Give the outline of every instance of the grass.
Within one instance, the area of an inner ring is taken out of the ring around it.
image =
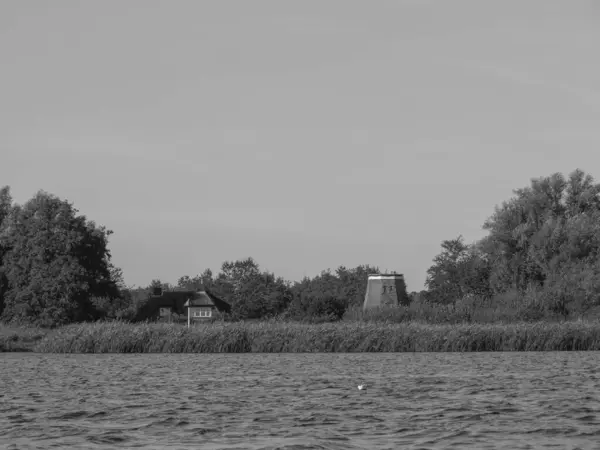
[[[378,323],[393,323],[418,322],[433,324],[512,324],[524,322],[532,323],[537,322],[552,323],[565,321],[565,317],[549,309],[543,300],[536,292],[530,292],[523,296],[514,291],[510,291],[487,299],[474,297],[470,298],[459,299],[453,304],[433,304],[416,298],[407,306],[380,308],[374,308],[363,312],[362,307],[349,307],[344,316],[344,320]],[[584,308],[580,305],[568,303],[567,307],[569,320],[600,321],[600,306]]]
[[[458,324],[434,325],[415,322],[395,323],[345,322],[316,324],[307,324],[271,321],[254,323],[222,323],[204,324],[188,329],[184,326],[169,324],[130,324],[122,322],[111,322],[71,325],[50,331],[32,347],[36,351],[50,353],[210,353],[220,352],[231,353],[324,352],[439,352],[600,350],[600,323],[584,322],[492,324]]]
[[[30,327],[11,327],[0,324],[0,352],[17,352],[32,351],[35,347],[43,338],[47,333],[47,331],[40,328]]]

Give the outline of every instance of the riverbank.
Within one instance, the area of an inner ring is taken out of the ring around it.
[[[48,330],[44,330],[39,328],[27,327],[13,327],[5,326],[0,324],[0,353],[5,352],[21,352],[34,351],[37,344],[48,334]]]
[[[461,352],[484,351],[567,351],[600,350],[600,323],[579,321],[558,323],[482,324],[436,325],[418,323],[385,324],[341,322],[309,325],[298,323],[264,322],[252,323],[216,323],[196,326],[189,329],[181,325],[159,324],[134,324],[111,322],[71,325],[48,331],[24,330],[22,336],[15,330],[11,337],[0,340],[0,351],[31,351],[47,353],[225,353],[332,352]]]

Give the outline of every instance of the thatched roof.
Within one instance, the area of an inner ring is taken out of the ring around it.
[[[190,296],[183,306],[186,308],[191,307],[216,307],[216,309],[222,312],[230,312],[231,306],[226,302],[222,300],[212,293],[207,290],[195,292]]]

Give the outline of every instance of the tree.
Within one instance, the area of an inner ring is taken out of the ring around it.
[[[8,289],[8,281],[6,277],[3,259],[8,248],[3,245],[0,239],[0,318],[2,315],[5,304],[5,294]],[[9,215],[12,207],[12,198],[10,194],[10,188],[6,186],[0,189],[0,234],[2,231],[4,222]]]
[[[281,277],[277,277],[273,274],[265,271],[261,271],[258,263],[251,258],[247,258],[239,261],[227,261],[222,264],[221,272],[214,281],[212,288],[219,296],[230,300],[232,307],[232,313],[235,317],[252,319],[276,315],[284,311],[291,300],[291,292],[287,283]]]
[[[12,208],[12,197],[10,193],[10,186],[5,186],[0,189],[0,226],[8,216]]]
[[[462,279],[462,265],[467,257],[468,247],[464,242],[461,235],[457,239],[448,240],[442,241],[442,252],[433,259],[433,264],[427,271],[426,286],[429,292],[429,298],[440,303],[452,303],[465,294]]]
[[[210,269],[206,269],[202,274],[197,275],[192,278],[187,275],[180,277],[178,281],[178,287],[183,289],[192,290],[199,290],[207,288],[211,288],[214,283],[213,278],[212,272]]]
[[[546,281],[554,279],[567,263],[591,257],[598,254],[599,231],[597,226],[600,208],[600,184],[595,184],[593,178],[578,169],[571,173],[566,180],[559,172],[550,176],[531,180],[531,186],[515,190],[515,197],[496,208],[494,214],[484,223],[484,229],[490,233],[482,243],[481,247],[493,262],[491,274],[491,281],[496,291],[501,292],[514,287],[522,293],[530,286],[541,288],[546,285]]]
[[[3,256],[3,266],[8,285],[2,319],[24,321],[45,325],[54,325],[99,318],[99,313],[91,300],[92,297],[112,297],[118,294],[117,286],[111,277],[110,253],[107,247],[108,237],[112,232],[89,221],[74,208],[72,204],[47,193],[40,191],[24,205],[12,207],[8,216],[4,219],[0,233],[0,246],[6,250]]]
[[[121,268],[117,267],[111,262],[109,261],[108,265],[109,275],[110,273],[110,278],[119,292],[121,292],[127,288],[124,278],[123,271]]]
[[[369,274],[379,273],[379,268],[368,265],[360,265],[352,269],[348,269],[344,266],[340,266],[336,271],[337,280],[332,283],[336,288],[336,295],[341,298],[345,299],[347,307],[362,307],[364,302],[368,279]],[[400,302],[405,303],[408,297],[405,291],[399,292]],[[324,278],[321,282],[327,282]]]
[[[426,286],[428,290],[425,296],[429,300],[439,303],[450,303],[455,304],[457,300],[469,295],[473,295],[486,298],[492,294],[489,284],[490,268],[489,262],[485,255],[477,245],[468,245],[464,242],[463,236],[450,240],[442,241],[442,252],[433,259],[434,264],[427,270]]]

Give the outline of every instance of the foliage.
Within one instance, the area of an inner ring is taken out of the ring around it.
[[[489,281],[490,266],[486,260],[476,249],[464,243],[462,235],[455,239],[442,241],[442,252],[434,258],[434,264],[428,269],[426,283],[428,290],[426,297],[430,300],[440,303],[454,303],[458,299],[471,295],[486,297],[490,295]]]
[[[204,288],[208,288],[210,289],[214,286],[215,282],[213,279],[213,274],[210,269],[206,269],[202,274],[191,277],[187,275],[180,277],[178,281],[178,287],[180,288],[194,290],[200,290]]]
[[[33,351],[35,346],[47,333],[46,331],[37,327],[24,326],[16,327],[10,327],[0,324],[0,352],[18,352]]]
[[[0,246],[2,250],[2,297],[3,303],[2,320],[7,321],[24,322],[50,326],[77,321],[98,319],[102,315],[91,300],[93,296],[115,297],[119,295],[117,285],[110,277],[115,270],[110,263],[110,253],[107,248],[108,237],[112,232],[77,214],[77,210],[68,202],[41,191],[25,204],[6,207],[6,193],[4,190],[3,219],[0,228]]]
[[[512,287],[523,293],[529,285],[545,286],[562,275],[564,271],[570,272],[574,269],[581,273],[597,263],[600,252],[600,185],[594,183],[593,178],[580,170],[576,170],[566,179],[559,173],[530,181],[532,186],[515,190],[515,197],[501,205],[483,226],[490,233],[481,246],[494,262],[490,279],[496,292]]]
[[[532,180],[530,186],[514,191],[514,197],[498,206],[483,227],[489,234],[482,239],[468,246],[460,238],[442,242],[442,251],[434,260],[428,272],[426,299],[446,303],[470,296],[494,298],[503,293],[515,292],[519,300],[516,308],[534,316],[560,315],[564,317],[582,314],[600,304],[600,184],[595,183],[591,176],[578,169],[565,178],[558,173]]]
[[[316,324],[305,324],[290,322],[267,321],[255,323],[217,323],[200,325],[189,329],[181,325],[158,324],[129,324],[121,322],[111,322],[69,325],[50,332],[34,347],[36,351],[48,353],[222,353],[321,352],[433,352],[506,351],[533,351],[600,350],[600,327],[598,323],[582,322],[542,323],[433,325],[414,322],[396,324],[392,323],[345,322]]]
[[[6,275],[6,268],[4,262],[4,256],[8,250],[5,244],[3,244],[1,237],[3,226],[10,213],[13,204],[9,186],[0,188],[0,317],[2,317],[5,305],[5,296],[8,289],[8,281]]]

